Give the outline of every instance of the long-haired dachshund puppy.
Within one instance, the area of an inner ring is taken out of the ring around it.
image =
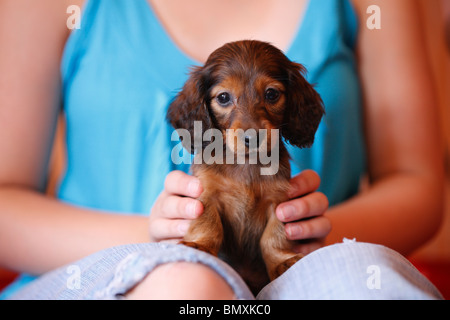
[[[194,222],[181,243],[220,256],[238,271],[252,290],[256,292],[269,281],[279,276],[303,256],[293,252],[293,242],[287,239],[283,223],[276,218],[275,211],[277,205],[288,200],[287,192],[291,175],[288,153],[282,140],[301,148],[308,147],[313,143],[316,130],[324,113],[322,101],[318,94],[302,75],[306,71],[302,65],[292,62],[278,49],[268,43],[248,40],[229,43],[213,52],[204,66],[194,68],[183,88],[169,107],[167,118],[175,129],[185,129],[190,133],[191,141],[183,141],[185,146],[195,146],[195,121],[201,124],[202,134],[209,129],[221,130],[223,149],[232,150],[234,154],[244,156],[247,161],[238,163],[223,160],[215,163],[192,164],[192,173],[201,180],[204,191],[199,199],[204,204],[204,213]],[[254,150],[269,152],[279,152],[276,170],[269,174],[261,174],[261,169],[268,167],[257,157],[256,161],[248,161]],[[202,140],[199,151],[191,148],[190,152],[201,153],[209,144]],[[264,132],[263,136],[253,132]],[[235,134],[236,130],[245,134]]]

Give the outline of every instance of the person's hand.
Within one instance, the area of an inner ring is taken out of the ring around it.
[[[203,206],[201,202],[195,199],[199,197],[203,190],[198,178],[189,175],[180,171],[173,171],[167,175],[164,189],[157,199],[151,211],[149,219],[149,226],[150,242],[157,242],[171,240],[181,240],[188,230],[191,222],[203,213]]]
[[[293,240],[297,240],[297,244],[294,249],[298,253],[307,254],[323,246],[325,238],[331,230],[331,224],[328,218],[324,214],[328,208],[329,203],[327,197],[322,193],[317,191],[320,184],[320,178],[317,173],[311,170],[306,170],[291,179],[291,188],[288,193],[290,200],[279,205],[276,210],[276,214],[279,220],[285,223],[285,229],[288,239]]]

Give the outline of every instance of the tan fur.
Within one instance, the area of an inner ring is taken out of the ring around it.
[[[287,201],[290,176],[289,155],[281,139],[283,137],[292,144],[301,148],[313,144],[314,135],[324,111],[320,97],[301,75],[304,69],[301,65],[289,61],[281,51],[266,43],[255,41],[240,41],[226,45],[213,52],[204,67],[196,68],[182,90],[169,108],[168,118],[174,127],[186,129],[193,133],[193,121],[202,121],[205,130],[215,128],[223,132],[225,146],[237,153],[249,153],[242,137],[231,137],[227,134],[226,129],[265,129],[269,131],[267,149],[274,152],[275,145],[280,147],[278,169],[273,175],[261,175],[262,163],[226,164],[192,164],[192,173],[200,179],[204,190],[199,199],[204,204],[204,213],[193,222],[182,243],[221,257],[237,270],[255,294],[270,280],[275,279],[303,256],[293,252],[294,242],[287,239],[283,223],[275,216],[275,209],[281,203]],[[223,91],[231,96],[230,103],[224,106],[216,99]],[[273,101],[267,98],[267,91],[274,88],[280,96]],[[281,134],[276,136],[277,143],[273,143],[269,129],[279,129]]]

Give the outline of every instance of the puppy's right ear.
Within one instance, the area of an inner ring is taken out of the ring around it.
[[[300,148],[309,147],[313,144],[316,131],[325,112],[322,99],[312,85],[308,83],[303,76],[307,70],[300,64],[292,62],[289,68],[287,99],[284,122],[286,125],[282,129],[282,136],[292,145]]]
[[[167,119],[175,129],[184,129],[188,131],[190,135],[190,144],[186,141],[182,141],[184,147],[193,154],[195,150],[194,146],[200,145],[203,147],[202,137],[204,132],[212,127],[212,120],[208,109],[206,100],[207,92],[206,84],[203,75],[203,67],[197,67],[192,70],[189,78],[184,85],[182,90],[178,94],[170,105],[167,114]],[[194,125],[197,121],[197,128],[199,128],[201,123],[201,132],[196,132],[194,132]],[[195,140],[199,140],[200,142],[195,143]],[[202,135],[199,137],[199,133]]]

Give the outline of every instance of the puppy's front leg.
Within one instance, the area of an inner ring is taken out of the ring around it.
[[[260,247],[269,277],[272,281],[283,273],[299,260],[304,256],[293,252],[293,248],[294,242],[287,239],[283,223],[276,218],[275,211],[275,205],[271,205],[268,211],[268,222],[261,238],[260,243]]]
[[[204,201],[204,212],[199,218],[193,221],[187,233],[184,238],[180,243],[209,253],[213,255],[217,256],[222,244],[223,238],[223,228],[218,209],[211,201]]]

